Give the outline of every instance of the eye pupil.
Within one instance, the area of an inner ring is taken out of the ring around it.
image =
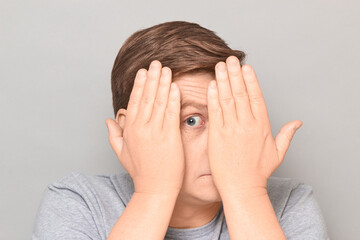
[[[190,118],[188,118],[187,122],[191,124],[191,121],[193,124],[195,122],[191,116]],[[192,126],[193,125],[191,125],[191,126]]]
[[[198,125],[199,126],[201,127],[201,122],[202,124],[201,120],[202,120],[200,116],[194,115],[189,117],[184,121],[184,124],[188,125],[191,129],[199,129]],[[198,126],[193,126],[196,125]]]

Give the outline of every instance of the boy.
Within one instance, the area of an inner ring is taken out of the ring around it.
[[[175,21],[160,24],[136,32],[126,40],[115,59],[111,79],[115,120],[106,119],[110,144],[126,171],[121,174],[89,176],[78,173],[72,173],[48,186],[38,212],[32,239],[247,239],[328,239],[325,222],[310,186],[293,179],[270,176],[281,164],[295,132],[303,123],[297,119],[284,125],[277,136],[273,139],[265,102],[255,73],[251,66],[243,63],[245,52],[230,49],[225,42],[213,32],[194,23]]]

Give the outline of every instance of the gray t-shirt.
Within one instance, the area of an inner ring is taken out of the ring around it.
[[[126,172],[109,175],[97,175],[93,176],[75,172],[71,173],[48,185],[44,192],[42,200],[37,213],[33,229],[32,240],[56,240],[60,239],[95,240],[105,240],[116,222],[129,202],[134,191],[134,186],[131,176]],[[271,176],[267,183],[268,194],[278,220],[288,240],[302,239],[329,239],[325,222],[311,186],[307,185],[296,179],[275,177]],[[200,227],[188,229],[179,229],[168,227],[165,239],[199,239],[203,240],[224,239],[229,239],[229,235],[222,205],[217,215],[208,223]]]

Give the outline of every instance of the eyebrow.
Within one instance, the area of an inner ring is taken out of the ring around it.
[[[200,103],[192,102],[185,102],[181,104],[181,109],[184,109],[188,107],[192,107],[196,108],[200,110],[202,109],[207,110],[207,105],[205,105]]]

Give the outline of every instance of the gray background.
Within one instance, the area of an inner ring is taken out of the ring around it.
[[[357,239],[360,234],[360,193],[359,189],[360,145],[360,96],[359,70],[360,58],[360,6],[359,1],[183,1],[176,2],[162,1],[48,1],[1,1],[0,12],[0,102],[1,106],[0,143],[1,162],[0,167],[0,239],[30,239],[34,219],[44,190],[48,184],[73,171],[89,174],[106,174],[115,173],[123,170],[109,143],[105,119],[113,117],[110,75],[114,60],[125,39],[137,30],[167,21],[180,20],[195,22],[214,31],[232,47],[247,52],[247,63],[253,66],[256,72],[266,100],[274,137],[285,123],[294,120],[302,120],[303,124],[294,137],[283,163],[273,176],[297,178],[312,186],[322,209],[332,239]]]

